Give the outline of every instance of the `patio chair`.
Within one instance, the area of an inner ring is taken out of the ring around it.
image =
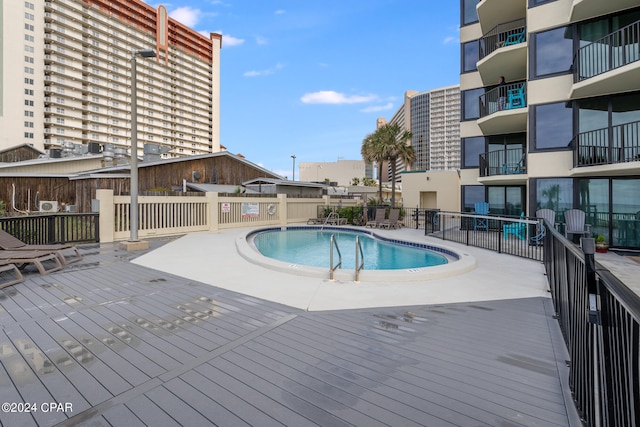
[[[11,271],[15,277],[15,278],[0,283],[0,289],[20,283],[24,281],[24,278],[20,271],[16,265],[5,260],[0,260],[0,274]]]
[[[507,46],[519,44],[524,42],[526,34],[525,33],[525,29],[521,29],[521,30],[515,33],[510,34],[506,39],[503,46]]]
[[[526,223],[518,221],[520,222],[514,222],[506,224],[503,224],[503,231],[504,239],[507,240],[510,233],[514,235],[521,240],[525,240],[526,228]],[[525,215],[523,211],[520,216],[521,221],[525,219]]]
[[[590,224],[585,224],[585,219],[586,215],[584,211],[577,209],[571,209],[564,212],[565,224],[565,237],[569,238],[569,234],[576,235],[586,236],[590,236]]]
[[[508,90],[507,94],[508,100],[506,108],[509,109],[524,108],[526,105],[525,93],[524,90],[525,86],[524,82],[521,86]]]
[[[377,208],[376,210],[375,219],[367,222],[366,226],[371,228],[375,227],[379,227],[381,223],[385,222],[386,209],[384,208]]]
[[[382,221],[378,227],[380,228],[384,228],[391,229],[391,228],[396,229],[400,227],[399,218],[400,213],[400,209],[391,209],[389,214],[389,218],[386,220]]]
[[[536,211],[536,217],[539,218],[544,219],[548,225],[548,226],[556,228],[555,227],[556,225],[555,220],[556,214],[554,210],[550,209],[540,209]]]
[[[46,275],[52,272],[57,271],[63,268],[63,266],[55,251],[38,251],[34,250],[30,251],[20,250],[0,250],[0,263],[9,264],[13,264],[20,269],[24,269],[27,265],[31,264],[35,266],[41,275]],[[51,261],[54,265],[48,268],[44,265],[45,261],[48,265]]]
[[[73,245],[61,244],[37,245],[30,245],[23,242],[19,239],[8,233],[6,231],[0,230],[0,249],[16,251],[52,251],[57,255],[63,265],[66,265],[75,262],[80,261],[82,257],[77,248]],[[68,255],[64,255],[66,251]]]
[[[485,202],[478,202],[474,204],[474,211],[475,215],[489,215],[489,203]],[[488,218],[474,217],[474,231],[477,231],[479,229],[483,229],[488,232]]]

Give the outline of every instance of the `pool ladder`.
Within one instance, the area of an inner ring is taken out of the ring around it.
[[[342,266],[342,258],[340,250],[334,235],[332,234],[330,238],[330,280],[334,280],[334,271]],[[359,279],[360,271],[364,269],[364,256],[362,247],[360,241],[359,236],[356,236],[355,245],[356,254],[355,282],[358,283]],[[337,252],[338,256],[338,262],[334,267],[334,247]]]

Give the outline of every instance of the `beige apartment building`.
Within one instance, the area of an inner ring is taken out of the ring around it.
[[[113,148],[130,149],[131,133],[132,61],[136,61],[138,153],[141,157],[143,144],[154,144],[161,147],[162,157],[168,158],[209,153],[220,151],[220,53],[222,38],[219,34],[202,35],[169,17],[164,6],[155,8],[139,0],[0,0],[0,150],[27,143],[38,149],[55,153],[95,151],[106,144],[112,144]],[[155,52],[155,58],[133,54],[142,50]]]
[[[391,124],[398,123],[403,130],[409,130],[412,134],[411,144],[416,152],[416,162],[408,168],[400,160],[397,165],[398,173],[408,170],[455,170],[459,168],[460,162],[460,136],[459,132],[460,120],[460,87],[456,85],[420,92],[410,90],[405,92],[403,103],[389,121]],[[388,122],[384,118],[377,118],[377,127]],[[390,166],[385,176],[390,180]],[[402,175],[398,175],[398,181],[402,182]]]
[[[592,235],[603,235],[612,247],[640,248],[640,6],[637,0],[461,0],[461,68],[460,87],[462,101],[460,131],[462,148],[461,171],[461,211],[472,211],[475,202],[486,201],[490,206],[490,213],[535,216],[538,209],[553,209],[558,224],[564,222],[563,212],[574,207],[585,211]],[[504,76],[506,84],[498,85],[500,76]]]

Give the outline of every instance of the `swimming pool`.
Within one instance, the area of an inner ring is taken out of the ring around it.
[[[329,279],[329,262],[319,267],[301,263],[296,260],[284,261],[264,256],[256,247],[255,238],[261,233],[271,231],[279,231],[312,230],[316,232],[343,232],[347,231],[359,233],[360,237],[369,236],[388,243],[419,248],[429,250],[445,256],[448,262],[440,265],[393,269],[365,269],[360,272],[360,282],[372,282],[383,283],[421,281],[454,276],[476,269],[476,259],[468,253],[446,246],[436,245],[428,243],[433,239],[411,233],[412,230],[372,230],[361,228],[295,225],[291,226],[261,228],[248,231],[236,240],[236,248],[239,254],[247,261],[269,269],[299,276],[314,277],[325,279]],[[344,259],[347,255],[355,258],[355,243],[340,247],[343,258],[343,267],[334,272],[334,279],[343,282],[355,281],[355,263],[348,265]],[[323,251],[328,255],[330,249],[326,247]],[[334,264],[338,261],[334,257]]]
[[[394,270],[426,267],[446,264],[449,260],[440,253],[424,248],[382,240],[371,235],[362,232],[338,230],[312,229],[302,229],[261,231],[254,236],[253,243],[260,253],[264,256],[285,262],[320,267],[329,267],[330,261],[331,236],[333,236],[340,251],[343,269],[355,269],[356,263],[356,236],[358,236],[363,252],[364,270]],[[338,254],[334,247],[334,266],[338,261]]]

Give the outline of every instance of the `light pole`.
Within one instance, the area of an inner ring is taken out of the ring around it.
[[[153,58],[157,56],[155,50],[138,50],[132,52],[131,61],[131,146],[130,169],[130,193],[131,197],[130,206],[130,243],[126,248],[129,250],[146,249],[149,245],[140,245],[138,237],[138,192],[139,188],[138,179],[138,161],[137,154],[138,150],[137,135],[137,73],[136,60],[137,56],[145,58]]]
[[[292,181],[295,181],[295,165],[296,155],[291,155],[292,160],[293,158],[293,162],[292,177],[293,177]]]

